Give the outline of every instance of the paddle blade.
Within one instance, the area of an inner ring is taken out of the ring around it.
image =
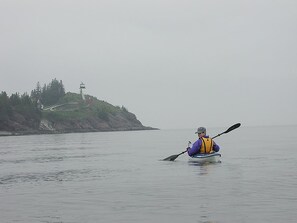
[[[241,126],[241,123],[238,123],[234,125],[227,129],[224,133],[227,133]]]
[[[166,161],[173,161],[180,155],[173,155],[168,157],[162,160]]]

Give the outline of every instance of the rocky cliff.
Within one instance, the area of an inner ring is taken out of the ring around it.
[[[141,122],[138,120],[134,114],[130,113],[116,112],[118,113],[112,114],[113,113],[108,114],[107,118],[102,119],[102,118],[92,115],[85,117],[74,119],[70,119],[58,120],[54,118],[45,118],[41,119],[39,127],[39,131],[46,132],[83,132],[106,131],[118,131],[141,130],[150,130],[155,128],[143,126]]]

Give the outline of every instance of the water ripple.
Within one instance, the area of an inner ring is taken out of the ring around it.
[[[44,173],[20,173],[8,175],[0,177],[0,184],[7,184],[26,183],[31,182],[50,181],[71,181],[75,179],[79,179],[81,175],[85,175],[90,173],[92,171],[87,169],[83,170],[78,170],[72,169],[74,170],[67,170],[54,172]]]

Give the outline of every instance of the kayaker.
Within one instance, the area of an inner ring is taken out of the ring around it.
[[[221,149],[220,148],[207,134],[206,136],[206,128],[204,127],[199,127],[195,133],[196,134],[198,134],[199,139],[194,143],[192,147],[188,147],[187,150],[189,156],[193,156],[197,154],[207,154],[215,152],[217,152]]]

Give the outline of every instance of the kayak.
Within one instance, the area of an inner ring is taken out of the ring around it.
[[[220,160],[221,154],[217,153],[212,153],[210,154],[199,154],[192,156],[188,159],[191,159],[188,161],[200,163],[202,164],[205,163],[215,163],[220,162]]]

